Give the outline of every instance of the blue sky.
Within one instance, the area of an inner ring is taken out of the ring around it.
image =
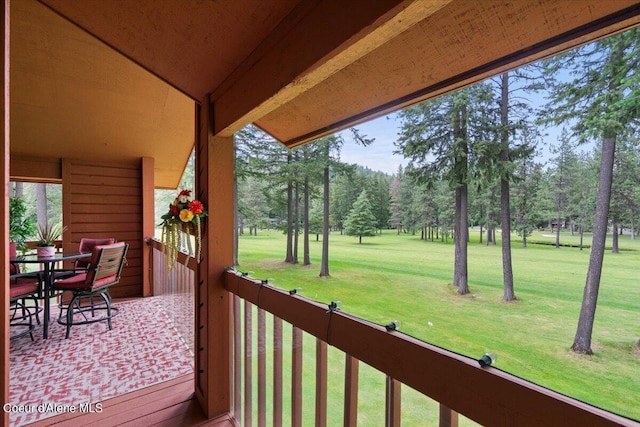
[[[392,113],[355,126],[362,134],[369,138],[375,138],[375,142],[367,147],[359,146],[353,139],[349,130],[340,132],[345,141],[340,158],[342,162],[365,166],[375,171],[381,171],[391,175],[396,173],[399,165],[406,166],[408,162],[402,155],[392,153],[396,148],[394,144],[398,137],[400,122],[396,113]],[[552,157],[550,144],[557,144],[557,139],[561,130],[554,128],[541,129],[544,135],[543,142],[538,148],[537,161],[546,162]],[[578,148],[578,151],[585,150],[589,151],[593,148],[591,143]]]
[[[368,147],[364,147],[356,144],[349,131],[340,132],[346,140],[341,152],[341,161],[348,163],[355,163],[369,168],[376,171],[381,171],[390,174],[396,174],[399,165],[405,166],[407,162],[402,155],[392,154],[395,149],[394,143],[397,138],[400,124],[396,117],[396,114],[390,114],[355,126],[361,133],[369,138],[375,138],[375,142]]]

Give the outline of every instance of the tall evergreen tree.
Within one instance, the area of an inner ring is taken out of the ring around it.
[[[577,167],[578,163],[574,145],[570,139],[564,128],[558,140],[558,145],[552,147],[551,152],[555,155],[551,162],[553,166],[551,178],[553,187],[556,217],[555,224],[555,233],[556,237],[555,244],[556,248],[560,248],[560,240],[561,230],[564,228],[567,221],[571,221],[571,195],[575,188]]]
[[[482,121],[482,108],[478,108],[479,99],[485,99],[486,86],[477,85],[406,109],[399,113],[402,124],[399,138],[396,145],[404,156],[410,160],[409,166],[415,178],[422,182],[433,184],[442,178],[449,183],[455,194],[455,219],[454,242],[455,248],[453,285],[457,287],[460,295],[469,293],[467,266],[468,222],[468,201],[469,161],[479,129],[473,126]]]
[[[546,122],[570,123],[574,135],[583,141],[595,139],[602,142],[599,183],[592,244],[581,309],[572,349],[576,353],[592,354],[591,342],[604,256],[610,204],[616,141],[628,127],[638,122],[640,115],[640,75],[637,71],[640,67],[640,28],[633,29],[582,47],[553,58],[546,63],[547,74],[552,85],[550,92],[550,101],[546,108]],[[570,76],[568,81],[560,81],[557,72],[560,68],[567,70]]]

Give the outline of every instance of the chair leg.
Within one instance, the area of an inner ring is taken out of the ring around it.
[[[11,326],[23,327],[26,326],[27,330],[23,332],[18,333],[12,337],[10,334],[10,339],[18,338],[28,334],[33,342],[34,341],[33,330],[36,328],[33,324],[32,314],[28,307],[25,304],[26,300],[24,298],[22,299],[11,303],[10,312],[10,317],[9,321]],[[14,320],[21,323],[12,323]],[[28,323],[24,323],[24,322],[28,320]]]
[[[107,311],[107,319],[109,330],[112,330],[111,309],[111,305],[110,300],[105,292],[101,292],[100,295],[105,302]]]
[[[35,309],[35,313],[36,323],[39,325],[41,325],[40,317],[39,316],[39,312],[40,308],[39,301],[37,298],[33,298]]]
[[[71,300],[67,306],[67,311],[66,315],[67,319],[66,332],[65,339],[68,339],[70,335],[70,330],[72,325],[73,319],[73,306],[78,298],[78,295],[74,294]]]

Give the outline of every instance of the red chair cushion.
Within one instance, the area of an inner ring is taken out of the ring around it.
[[[79,246],[79,252],[92,252],[95,247],[99,245],[108,245],[113,244],[117,241],[113,238],[81,238]],[[76,267],[86,268],[90,262],[88,259],[78,259],[76,262]]]
[[[87,273],[82,273],[75,275],[65,279],[57,280],[55,283],[55,289],[66,290],[82,289],[87,288],[86,280]]]
[[[10,298],[15,299],[35,293],[38,291],[38,281],[33,281],[33,279],[23,280],[17,279],[16,283],[10,283]]]

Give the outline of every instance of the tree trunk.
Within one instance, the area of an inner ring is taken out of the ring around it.
[[[560,247],[560,233],[561,225],[560,227],[561,218],[559,214],[558,213],[556,228],[556,236],[555,247],[558,248]]]
[[[294,221],[293,228],[293,257],[291,262],[294,264],[298,264],[298,255],[299,233],[300,216],[299,199],[299,183],[296,176],[296,180],[294,186],[294,213],[293,217]]]
[[[24,187],[23,182],[18,182],[20,181],[13,183],[15,184],[14,189],[14,195],[12,196],[19,198],[23,198],[24,192]]]
[[[326,164],[324,169],[323,184],[323,232],[322,251],[320,271],[319,276],[322,277],[329,276],[329,267],[328,263],[329,249],[329,163],[329,147],[327,142],[326,153]]]
[[[511,223],[510,204],[510,191],[509,178],[503,170],[503,175],[501,179],[501,226],[502,236],[501,240],[503,268],[503,282],[504,288],[503,301],[512,301],[516,299],[514,291],[514,285],[511,254],[510,227]],[[502,76],[501,119],[502,129],[501,160],[505,165],[510,162],[508,132],[508,72],[504,72]]]
[[[603,138],[600,168],[600,173],[592,242],[588,269],[576,334],[571,348],[573,352],[584,354],[592,354],[591,343],[592,334],[604,256],[612,181],[615,152],[615,136]]]
[[[310,228],[309,219],[309,208],[310,210],[309,201],[309,178],[306,174],[304,184],[304,201],[303,206],[304,214],[304,222],[303,253],[303,265],[310,265],[310,261],[309,226]]]
[[[36,183],[36,204],[37,224],[41,227],[47,226],[48,220],[47,200],[46,191],[46,184],[42,183]]]
[[[292,227],[293,215],[293,185],[290,176],[287,183],[287,222],[286,231],[287,237],[285,262],[290,263],[293,261],[293,231]],[[290,165],[292,161],[292,155],[290,150],[287,155],[287,163]]]
[[[468,283],[467,260],[468,213],[467,210],[467,186],[463,183],[456,191],[456,226],[454,238],[455,249],[454,280],[454,285],[458,288],[457,295],[463,295],[469,293]]]
[[[612,228],[613,228],[612,233],[612,253],[619,253],[619,246],[618,223],[617,221],[613,221]]]

